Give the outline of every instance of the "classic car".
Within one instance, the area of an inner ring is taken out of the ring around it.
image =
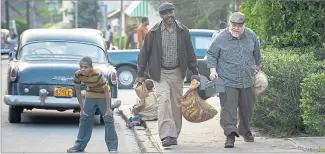
[[[118,98],[118,90],[117,73],[114,67],[108,63],[104,40],[100,35],[89,32],[79,32],[67,29],[31,29],[23,32],[20,41],[16,50],[13,54],[13,59],[9,62],[9,66],[7,76],[7,89],[4,98],[4,103],[9,106],[9,123],[17,123],[21,122],[21,114],[24,109],[30,110],[35,109],[41,109],[62,111],[71,110],[78,113],[80,109],[74,88],[73,79],[74,74],[79,68],[79,62],[81,58],[88,56],[92,58],[94,67],[100,70],[107,79],[111,88],[111,109],[118,108],[121,102]],[[82,94],[84,98],[86,91],[86,87],[82,83]],[[104,123],[101,115],[100,117],[100,123]],[[95,115],[100,115],[99,110],[97,110]]]
[[[110,63],[116,67],[118,74],[119,89],[120,88],[127,89],[132,88],[133,83],[135,79],[137,70],[136,61],[139,51],[139,49],[130,49],[126,50],[117,50],[113,51],[109,50],[108,53],[108,57],[109,63]],[[206,55],[206,51],[211,43],[212,42],[211,38],[213,34],[217,31],[215,30],[197,29],[189,29],[193,46],[195,51],[195,53],[198,59],[202,59]],[[190,81],[191,73],[192,75],[191,71],[188,71],[186,79],[186,83]]]

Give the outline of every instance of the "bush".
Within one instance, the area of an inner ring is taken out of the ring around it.
[[[246,25],[255,31],[260,38],[261,38],[262,42],[270,42],[274,45],[278,47],[295,46],[295,47],[302,46],[314,45],[318,46],[322,44],[325,38],[324,32],[325,16],[325,1],[317,1],[297,0],[293,1],[277,0],[244,0],[240,10],[246,15],[247,19]]]
[[[51,22],[47,23],[44,25],[43,24],[43,28],[49,28],[56,24],[55,22]]]
[[[314,52],[314,55],[317,60],[321,61],[325,60],[325,47],[321,48],[316,48]]]
[[[294,135],[300,133],[303,127],[301,115],[301,111],[299,107],[300,101],[300,93],[301,91],[300,84],[304,77],[308,74],[315,72],[320,63],[315,60],[313,54],[296,54],[291,50],[280,50],[267,47],[262,51],[264,60],[264,66],[263,70],[268,77],[269,86],[263,95],[259,97],[254,110],[254,116],[252,122],[254,126],[262,129],[262,131],[272,136],[282,137]]]
[[[122,39],[122,46],[120,49],[119,45],[119,41],[120,37],[119,33],[117,34],[116,32],[113,36],[113,43],[114,45],[119,47],[120,50],[125,48],[126,47],[127,37],[128,36],[123,36]]]
[[[16,24],[16,28],[17,28],[18,35],[21,35],[23,31],[27,30],[28,28],[27,24],[25,20],[26,19],[17,19],[19,20],[15,20]],[[4,21],[2,22],[1,23],[1,27],[7,29],[6,24],[6,22]]]
[[[305,125],[307,133],[313,135],[318,135],[322,136],[325,135],[325,81],[325,73],[323,72],[324,73],[311,74],[306,77],[303,81],[301,97],[302,97],[300,106],[303,112],[302,116],[304,125]]]
[[[321,61],[325,60],[325,46],[321,47],[320,45],[320,47],[312,46],[306,46],[304,47],[297,48],[293,47],[286,47],[281,49],[284,50],[282,49],[289,50],[290,50],[298,54],[313,53],[315,58],[316,58],[317,61]]]

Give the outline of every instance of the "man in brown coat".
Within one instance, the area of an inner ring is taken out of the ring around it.
[[[196,79],[199,80],[199,76],[197,66],[197,62],[189,32],[186,26],[182,24],[174,18],[174,4],[166,2],[160,5],[159,10],[160,15],[163,20],[157,24],[149,31],[145,37],[144,43],[140,50],[137,61],[138,71],[136,82],[144,82],[144,73],[147,67],[148,67],[150,78],[154,80],[157,94],[158,110],[158,126],[160,139],[162,140],[162,146],[167,147],[177,144],[177,139],[180,133],[182,125],[181,100],[183,92],[183,83],[187,69],[191,70],[193,74],[192,79]]]

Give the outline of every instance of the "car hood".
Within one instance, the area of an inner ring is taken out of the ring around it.
[[[16,64],[16,68],[18,68],[18,82],[28,84],[53,84],[57,85],[58,84],[71,85],[73,84],[73,80],[74,74],[79,68],[79,64],[75,62],[66,62],[62,63],[52,62],[17,62]],[[94,64],[94,67],[100,70],[106,77],[115,70],[114,67],[111,66],[107,64]]]

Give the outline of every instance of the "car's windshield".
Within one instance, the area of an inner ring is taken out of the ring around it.
[[[102,63],[106,60],[104,51],[100,48],[96,46],[87,44],[72,42],[36,42],[24,46],[20,51],[17,56],[17,59],[28,61],[35,60],[79,60],[83,57],[88,56],[92,58],[93,62],[98,63]]]

